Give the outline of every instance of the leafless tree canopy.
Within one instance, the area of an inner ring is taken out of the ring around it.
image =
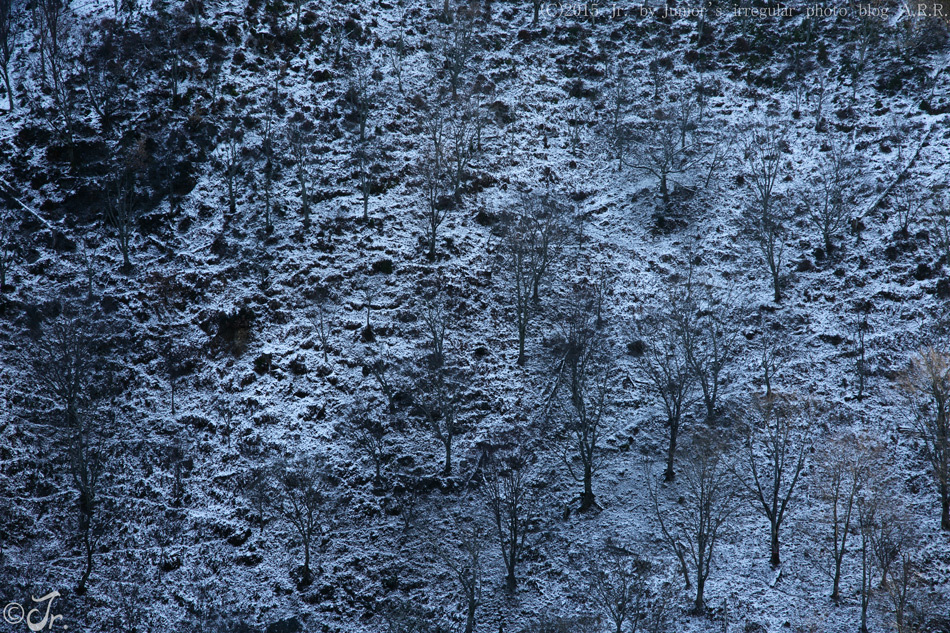
[[[18,28],[17,17],[14,12],[14,0],[0,0],[0,66],[8,103],[8,109],[12,111],[15,105],[12,86],[10,78],[10,63],[13,56],[15,41],[18,34]]]
[[[950,530],[950,416],[950,355],[936,346],[921,349],[911,360],[910,368],[901,377],[901,386],[907,397],[910,413],[925,444],[925,453],[930,463],[941,502],[941,527],[945,530]]]
[[[300,460],[276,465],[276,472],[280,482],[280,496],[276,506],[292,526],[302,544],[304,551],[304,560],[300,581],[302,585],[309,585],[313,579],[311,567],[311,552],[315,542],[321,538],[326,528],[328,503],[323,485],[323,475],[320,471],[318,463],[311,461]]]
[[[667,596],[652,589],[649,582],[656,571],[652,563],[627,550],[609,543],[588,564],[590,578],[590,593],[596,606],[603,614],[617,633],[632,632],[658,633],[664,629],[667,612]]]
[[[760,129],[754,129],[749,135],[743,146],[747,177],[752,199],[743,216],[743,224],[751,234],[770,272],[775,302],[781,301],[783,255],[785,248],[785,239],[790,212],[786,202],[779,197],[777,187],[783,173],[785,152],[788,146],[784,130],[773,125]]]
[[[780,530],[794,496],[805,465],[806,455],[810,446],[811,421],[807,404],[787,397],[769,395],[754,401],[753,416],[749,423],[749,434],[746,440],[746,457],[738,478],[750,496],[754,507],[763,514],[770,524],[770,562],[774,567],[780,564],[779,540]]]
[[[733,527],[733,518],[737,510],[738,488],[727,456],[715,441],[704,437],[695,439],[691,458],[682,468],[678,491],[685,501],[673,514],[661,509],[660,496],[664,492],[654,480],[649,482],[654,514],[666,547],[679,561],[688,588],[695,586],[694,610],[698,613],[704,612],[706,605],[704,597],[706,583],[712,571],[716,548],[722,539]]]
[[[492,458],[485,470],[485,495],[489,513],[493,523],[507,573],[505,581],[508,591],[514,591],[518,582],[517,570],[529,541],[529,535],[537,510],[536,500],[532,485],[531,467],[525,456],[515,453],[497,455]]]

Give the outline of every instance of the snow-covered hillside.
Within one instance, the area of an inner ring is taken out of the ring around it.
[[[937,4],[917,10],[886,1],[852,5],[559,3],[524,0],[185,0],[0,0],[0,55],[13,93],[1,92],[0,171],[0,604],[37,608],[33,599],[59,591],[50,608],[71,631],[371,632],[836,631],[870,631],[950,631],[950,525],[941,530],[941,483],[949,486],[950,204],[946,184],[950,154],[950,41]],[[771,564],[768,483],[777,470],[781,564]],[[3,612],[10,631],[28,627],[15,606]],[[672,427],[677,430],[672,482],[666,479]],[[840,554],[839,597],[832,601],[836,552]]]

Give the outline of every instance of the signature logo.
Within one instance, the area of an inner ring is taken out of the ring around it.
[[[61,615],[51,613],[53,600],[61,595],[57,590],[38,598],[30,596],[32,600],[38,606],[27,611],[23,605],[12,601],[3,608],[3,618],[8,624],[15,625],[25,623],[28,629],[33,632],[38,632],[45,629],[52,630],[55,622],[62,619]],[[60,624],[63,630],[69,629],[68,625]],[[43,606],[45,602],[45,612]]]

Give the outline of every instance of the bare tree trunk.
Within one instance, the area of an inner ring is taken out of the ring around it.
[[[466,620],[465,633],[473,633],[475,624],[475,604],[471,601],[469,601],[467,612]]]
[[[698,614],[703,613],[705,608],[704,599],[704,593],[705,579],[702,574],[697,574],[697,592],[694,605],[695,612]]]
[[[506,577],[506,590],[509,592],[514,592],[517,587],[517,580],[515,576],[513,566],[509,565],[508,569],[508,573]]]
[[[773,286],[774,295],[774,299],[776,303],[780,303],[782,298],[780,288],[780,271],[777,263],[773,262],[770,267],[771,267]]]
[[[86,590],[87,583],[91,575],[93,567],[93,545],[91,541],[91,525],[86,527],[83,538],[83,542],[85,551],[85,561],[86,565],[76,590],[78,594],[83,595]]]
[[[12,111],[14,107],[13,93],[8,71],[5,68],[3,73],[5,86],[7,93],[9,110]]]
[[[363,215],[363,219],[364,223],[368,223],[369,219],[368,210],[368,203],[369,187],[368,178],[364,171],[364,173],[361,177],[365,180],[362,184],[362,197]]]
[[[670,421],[670,434],[666,469],[664,473],[664,480],[668,482],[673,481],[675,477],[674,466],[674,462],[679,423]]]
[[[839,588],[841,576],[841,568],[844,551],[842,548],[841,555],[834,557],[834,565],[835,569],[833,579],[833,590],[831,596],[830,596],[833,601],[837,603],[840,598],[840,593]]]
[[[773,567],[778,567],[780,564],[779,535],[779,531],[777,523],[773,521],[771,527],[771,555],[770,562]]]
[[[312,575],[310,565],[310,539],[304,539],[305,556],[304,569],[302,581],[303,585],[309,585],[312,581]]]
[[[228,192],[229,206],[229,211],[230,217],[236,217],[236,203],[234,187],[234,180],[233,175],[229,172],[227,179]]]
[[[584,491],[581,500],[580,511],[585,511],[589,509],[594,505],[595,497],[592,491],[592,464],[586,463],[584,471],[584,478],[583,482],[584,486]]]

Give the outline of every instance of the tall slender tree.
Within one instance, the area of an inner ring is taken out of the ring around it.
[[[941,506],[941,529],[950,531],[950,352],[931,345],[923,349],[912,358],[910,366],[901,377],[900,384],[907,398],[910,413],[925,444],[925,454],[930,463],[939,494]]]
[[[770,527],[770,561],[773,567],[780,565],[779,538],[781,528],[805,465],[805,459],[810,443],[808,439],[810,423],[797,404],[788,397],[774,395],[754,399],[754,417],[750,422],[749,433],[745,441],[746,459],[738,478],[748,493],[752,503],[768,520]]]
[[[772,281],[774,301],[781,302],[781,276],[788,211],[783,202],[777,198],[777,186],[783,174],[783,156],[787,146],[784,130],[774,126],[768,126],[751,132],[743,146],[745,159],[747,180],[752,196],[752,204],[746,209],[743,220],[769,269]]]
[[[514,592],[517,586],[517,569],[526,548],[530,527],[535,515],[535,502],[531,487],[530,466],[525,456],[519,453],[495,457],[490,460],[485,470],[485,492],[489,513],[494,524],[506,570],[506,589],[510,592]]]
[[[682,469],[683,476],[677,490],[683,501],[681,505],[671,503],[661,507],[659,500],[660,493],[658,484],[649,480],[650,490],[654,513],[666,547],[677,556],[689,588],[692,573],[695,588],[694,611],[699,614],[705,612],[705,587],[712,570],[716,547],[732,527],[731,521],[737,509],[738,488],[722,446],[708,437],[694,438],[692,455]]]
[[[10,63],[13,57],[19,26],[14,10],[14,0],[0,0],[0,69],[8,102],[8,109],[12,111],[15,107],[10,72]]]

